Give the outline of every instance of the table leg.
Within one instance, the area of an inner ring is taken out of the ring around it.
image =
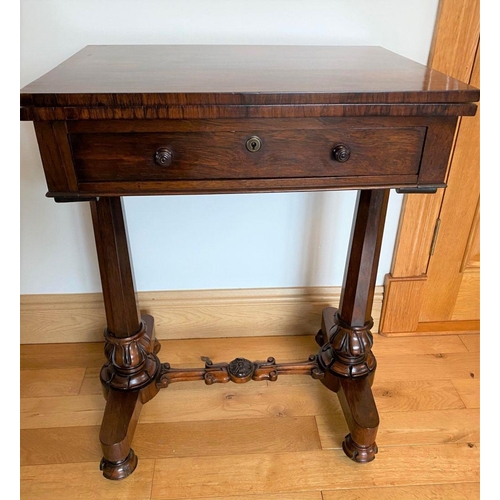
[[[321,348],[319,354],[319,365],[325,373],[323,384],[331,390],[337,392],[350,432],[346,437],[343,446],[344,452],[352,459],[358,462],[368,462],[374,459],[377,452],[375,440],[379,423],[378,414],[371,389],[376,367],[376,361],[372,351],[373,339],[370,329],[373,325],[371,314],[379,258],[389,194],[389,190],[364,190],[359,193],[355,212],[347,263],[339,308],[326,308],[323,312],[322,325],[316,339]]]
[[[137,458],[130,446],[142,404],[155,396],[158,391],[155,381],[160,369],[160,363],[156,355],[160,347],[154,336],[154,322],[151,316],[141,316],[139,312],[129,251],[127,234],[121,198],[115,197],[102,197],[95,201],[90,202],[107,322],[107,327],[104,333],[105,341],[105,354],[108,360],[101,370],[100,378],[107,401],[100,433],[100,439],[104,457],[101,462],[101,470],[107,479],[123,479],[133,472],[137,464]]]

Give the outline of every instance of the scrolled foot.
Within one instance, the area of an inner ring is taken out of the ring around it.
[[[378,451],[376,443],[366,446],[361,446],[354,442],[350,434],[348,434],[342,444],[343,450],[346,455],[352,460],[359,463],[365,463],[370,462],[375,459],[375,456]]]
[[[129,476],[135,469],[137,467],[138,459],[133,450],[131,448],[129,454],[124,460],[117,462],[112,462],[107,460],[103,457],[100,463],[100,469],[103,473],[103,475],[106,479],[115,480],[120,480],[125,478]]]

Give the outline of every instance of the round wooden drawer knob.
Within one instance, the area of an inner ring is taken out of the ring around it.
[[[350,151],[348,147],[344,145],[340,144],[340,145],[335,146],[332,151],[333,158],[334,160],[342,163],[348,161],[350,157]]]
[[[169,148],[163,147],[157,149],[154,159],[156,164],[162,167],[166,167],[170,165],[172,163],[173,157],[173,153]]]

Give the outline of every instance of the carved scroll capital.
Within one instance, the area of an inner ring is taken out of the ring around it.
[[[358,377],[367,375],[376,368],[376,360],[371,350],[373,345],[373,337],[370,331],[373,325],[373,321],[371,320],[361,327],[353,327],[344,322],[337,311],[334,317],[334,323],[329,332],[324,332],[329,340],[322,346],[319,355],[319,362],[323,370],[328,370],[336,375],[348,377]]]
[[[161,345],[151,337],[153,333],[148,330],[152,329],[152,317],[151,324],[145,320],[141,321],[141,327],[137,333],[128,337],[117,337],[106,329],[104,333],[105,341],[105,354],[108,361],[102,368],[100,374],[101,382],[108,387],[119,390],[127,390],[140,389],[151,383],[155,379],[160,368],[160,363],[156,355]]]

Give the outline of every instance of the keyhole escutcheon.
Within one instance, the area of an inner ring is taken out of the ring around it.
[[[259,137],[255,136],[252,136],[247,140],[246,145],[247,150],[251,152],[256,152],[260,150],[262,145],[262,142]]]

